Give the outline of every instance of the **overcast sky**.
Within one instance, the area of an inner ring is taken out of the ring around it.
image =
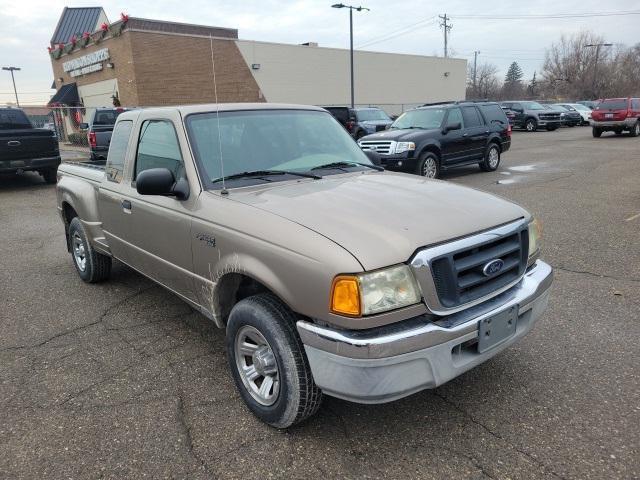
[[[545,48],[562,36],[587,29],[604,36],[607,42],[632,44],[640,41],[638,26],[640,15],[550,19],[496,19],[460,18],[466,15],[537,15],[589,13],[639,10],[640,3],[636,1],[570,0],[539,0],[532,2],[507,2],[503,0],[428,2],[424,0],[389,1],[385,0],[363,0],[362,5],[371,8],[369,12],[354,12],[354,45],[367,50],[432,55],[443,55],[443,34],[435,16],[446,13],[452,17],[453,27],[450,38],[450,56],[472,60],[474,50],[480,50],[479,62],[490,62],[499,66],[502,76],[512,61],[519,61],[527,79],[542,66]],[[242,39],[292,43],[315,41],[322,46],[348,48],[348,11],[329,8],[333,0],[293,1],[259,0],[227,1],[205,0],[187,0],[180,2],[164,0],[142,1],[118,1],[0,0],[0,66],[12,65],[23,69],[15,74],[21,104],[45,104],[53,92],[50,88],[53,78],[50,61],[46,48],[64,6],[91,6],[102,5],[111,21],[117,20],[121,12],[137,17],[237,28]],[[13,90],[9,73],[0,70],[0,104],[13,100]]]

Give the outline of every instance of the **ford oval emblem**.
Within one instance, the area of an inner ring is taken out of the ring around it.
[[[504,265],[504,261],[501,259],[494,259],[484,265],[482,271],[485,276],[492,276],[500,272]]]

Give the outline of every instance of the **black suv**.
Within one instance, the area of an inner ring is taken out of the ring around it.
[[[478,164],[483,171],[495,171],[499,166],[501,154],[510,148],[511,140],[511,127],[506,115],[498,103],[491,102],[452,102],[425,106],[405,112],[385,131],[363,137],[358,143],[364,151],[375,151],[380,155],[381,163],[386,169],[405,171],[431,178],[437,178],[441,171],[465,165]]]
[[[325,109],[341,123],[354,138],[358,139],[370,133],[384,130],[394,122],[384,111],[376,107],[358,107],[354,108],[335,106],[326,106]]]
[[[514,112],[515,116],[512,122],[514,127],[523,128],[529,132],[533,132],[540,128],[544,128],[549,131],[557,130],[563,124],[562,111],[545,106],[535,101],[502,101],[501,106]]]

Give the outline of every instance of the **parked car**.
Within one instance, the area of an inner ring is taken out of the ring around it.
[[[637,137],[640,133],[640,98],[613,98],[602,100],[595,108],[592,112],[592,131],[594,137],[600,137],[603,132],[608,131],[612,131],[619,135],[624,131],[628,131],[631,136]]]
[[[22,110],[15,108],[0,108],[0,173],[20,173],[26,171],[37,171],[47,183],[55,183],[57,168],[61,161],[58,140],[54,131],[44,128],[34,128],[27,116]]]
[[[225,330],[229,368],[242,399],[258,419],[282,429],[304,420],[318,411],[323,393],[356,402],[383,403],[440,385],[481,364],[527,335],[547,307],[553,275],[551,267],[539,259],[539,225],[526,210],[504,199],[466,187],[385,171],[374,164],[325,110],[315,107],[254,104],[152,108],[122,113],[115,126],[106,165],[62,164],[56,198],[71,258],[81,279],[90,283],[108,279],[115,258],[163,285]],[[497,122],[506,123],[497,104],[492,110]],[[79,290],[78,296],[96,295],[98,290]]]
[[[588,107],[584,105],[575,103],[559,103],[558,105],[564,107],[570,111],[574,111],[578,113],[581,117],[581,125],[590,125],[591,115],[592,110]]]
[[[561,112],[557,110],[551,110],[546,108],[540,103],[532,101],[503,101],[500,105],[513,111],[515,115],[513,126],[518,128],[522,128],[530,132],[536,131],[539,128],[543,127],[549,131],[555,130],[562,125]]]
[[[549,105],[544,105],[549,109],[554,110],[558,110],[561,112],[561,116],[562,124],[569,127],[573,127],[582,124],[582,116],[576,111],[563,106],[558,104],[551,104]]]
[[[515,120],[516,115],[515,112],[514,112],[507,107],[503,106],[501,106],[501,107],[508,119],[510,124],[513,126],[513,124]]]
[[[119,107],[117,108],[96,108],[90,117],[89,122],[80,124],[80,130],[87,132],[87,137],[90,149],[90,155],[92,160],[104,160],[106,159],[113,129],[117,118],[122,112],[127,110]]]
[[[495,171],[500,163],[502,154],[510,148],[511,140],[511,126],[504,112],[497,103],[489,102],[476,103],[468,102],[455,102],[417,108],[404,113],[385,131],[363,137],[358,143],[364,151],[375,151],[380,154],[382,165],[388,169],[413,173],[435,179],[445,170],[466,165],[477,164],[485,171]]]
[[[583,101],[578,101],[575,103],[581,104],[591,109],[592,110],[597,106],[600,101],[601,100],[581,100]]]
[[[337,119],[347,130],[354,138],[359,139],[365,135],[386,129],[393,121],[383,110],[376,107],[359,107],[355,108],[343,107],[323,107]]]

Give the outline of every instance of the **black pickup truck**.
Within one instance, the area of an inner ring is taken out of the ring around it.
[[[26,171],[36,171],[41,174],[47,183],[55,183],[57,168],[61,161],[58,140],[54,130],[34,128],[26,115],[22,110],[14,108],[0,108],[0,173],[20,173]]]
[[[116,108],[97,108],[90,117],[89,122],[80,124],[80,130],[86,132],[91,154],[91,160],[95,161],[106,160],[113,129],[117,118],[122,112],[127,110],[123,108],[120,107]]]

